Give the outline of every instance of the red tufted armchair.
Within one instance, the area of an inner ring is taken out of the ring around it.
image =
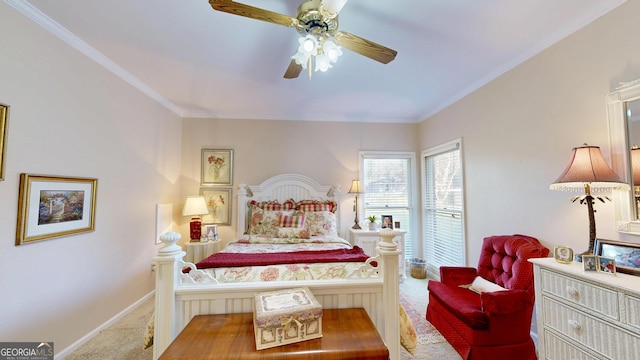
[[[541,245],[536,238],[523,235],[502,235],[488,237],[484,239],[477,269],[469,267],[440,267],[441,282],[430,280],[428,284],[429,298],[426,315],[426,319],[435,326],[464,359],[516,359],[521,360],[536,359],[535,347],[530,335],[530,331],[534,301],[533,268],[528,258],[546,257],[550,250]],[[508,290],[502,291],[476,293],[468,288],[477,275]]]

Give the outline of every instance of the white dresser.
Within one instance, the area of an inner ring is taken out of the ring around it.
[[[528,260],[534,264],[539,359],[567,360],[574,359],[610,359],[625,360],[640,359],[640,277],[618,273],[614,275],[583,270],[582,263],[561,264],[550,258]]]
[[[376,256],[377,254],[376,247],[381,239],[380,234],[381,230],[363,230],[349,229],[347,239],[352,245],[356,245],[362,248],[367,255],[372,256]],[[399,259],[399,270],[400,280],[402,281],[406,279],[406,264],[404,252],[404,237],[407,231],[398,229],[397,230],[393,230],[396,235],[392,240],[398,244],[398,248],[401,252]]]

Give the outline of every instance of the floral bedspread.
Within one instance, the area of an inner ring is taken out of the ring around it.
[[[345,278],[363,264],[359,262],[336,262],[334,263],[311,263],[237,267],[204,269],[215,277],[220,283],[241,282],[285,281],[300,280],[319,280]],[[288,252],[316,250],[328,250],[352,248],[348,241],[339,237],[331,236],[313,236],[309,239],[276,238],[259,235],[244,235],[235,242],[230,244],[220,252],[235,253],[255,253]]]

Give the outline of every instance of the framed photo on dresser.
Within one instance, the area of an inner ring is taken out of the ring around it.
[[[594,247],[594,255],[600,256],[600,257],[613,259],[615,262],[615,267],[618,272],[631,274],[634,275],[640,275],[640,243],[633,243],[620,241],[600,239],[596,239]]]

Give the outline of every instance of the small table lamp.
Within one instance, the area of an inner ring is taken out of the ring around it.
[[[361,229],[360,224],[359,226],[358,209],[358,194],[363,193],[361,183],[359,179],[352,180],[352,182],[351,187],[348,192],[350,194],[355,194],[355,204],[354,208],[355,212],[355,219],[354,221],[355,223],[352,229]]]
[[[192,216],[192,219],[190,223],[190,237],[192,242],[200,241],[201,235],[201,221],[200,216],[204,215],[209,213],[207,205],[204,197],[200,196],[188,196],[185,202],[182,214],[184,216]]]
[[[623,182],[620,178],[609,166],[604,159],[598,146],[589,146],[585,143],[583,146],[574,148],[569,163],[561,175],[554,183],[550,185],[550,189],[554,190],[575,191],[584,191],[586,195],[573,197],[572,201],[580,200],[581,204],[586,204],[588,209],[589,225],[589,245],[587,251],[574,257],[576,261],[581,261],[581,255],[593,254],[596,235],[595,219],[593,205],[594,199],[597,198],[603,202],[608,197],[600,196],[594,197],[591,193],[592,191],[597,192],[610,191],[614,189],[629,189],[629,185]]]

